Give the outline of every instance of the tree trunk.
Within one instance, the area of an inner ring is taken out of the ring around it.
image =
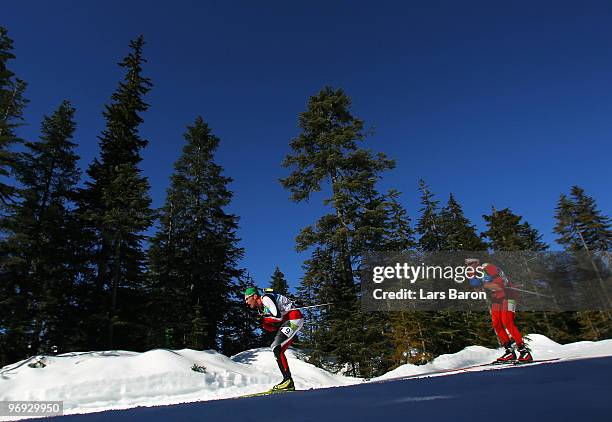
[[[116,315],[117,299],[117,293],[119,284],[120,270],[121,237],[119,233],[115,242],[115,255],[114,272],[112,280],[111,291],[112,297],[111,302],[111,306],[109,326],[109,346],[112,350],[114,342],[114,320]]]

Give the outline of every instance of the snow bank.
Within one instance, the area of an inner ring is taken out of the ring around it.
[[[143,406],[160,405],[224,398],[264,391],[280,381],[281,377],[273,355],[268,348],[245,351],[231,358],[213,351],[177,350],[156,349],[143,353],[120,351],[74,353],[45,357],[46,368],[32,368],[28,366],[34,359],[7,366],[0,370],[0,400],[63,400],[65,414],[78,413]],[[303,389],[344,385],[361,381],[357,379],[332,374],[297,359],[293,351],[286,352],[297,389]],[[194,364],[205,367],[205,373],[196,372],[191,369]]]
[[[280,375],[273,355],[268,347],[242,352],[230,358],[213,351],[177,350],[156,349],[143,353],[116,351],[74,353],[45,357],[47,366],[43,368],[32,368],[27,365],[35,359],[21,361],[0,369],[0,400],[63,400],[65,414],[84,413],[96,411],[219,399],[264,391],[280,381]],[[404,365],[372,381],[422,374],[436,370],[451,369],[492,361],[501,354],[501,349],[489,349],[478,346],[471,346],[455,354],[443,355],[425,366]],[[612,355],[612,340],[596,342],[582,342],[560,345],[541,335],[530,335],[530,346],[536,359],[592,357]],[[329,387],[363,383],[363,379],[335,375],[303,361],[296,352],[289,350],[287,355],[297,389]],[[205,374],[191,369],[194,364],[205,367]]]
[[[442,355],[425,365],[415,365],[409,364],[403,365],[373,380],[375,381],[423,374],[436,371],[454,369],[491,362],[501,355],[502,349],[490,349],[480,346],[470,346],[457,353]],[[555,342],[543,335],[537,334],[526,335],[527,343],[532,352],[534,359],[550,359],[555,358],[566,359],[612,356],[612,340],[605,340],[597,342],[590,342],[586,341],[562,345]],[[472,370],[483,370],[476,368]]]

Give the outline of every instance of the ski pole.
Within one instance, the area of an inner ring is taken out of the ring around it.
[[[550,298],[553,298],[553,296],[549,295],[547,295],[535,292],[522,289],[518,288],[510,287],[506,287],[506,289],[508,289],[522,292],[534,295]]]
[[[306,309],[310,308],[321,307],[331,305],[334,303],[324,303],[326,304],[313,305],[301,307],[295,308],[293,309]]]

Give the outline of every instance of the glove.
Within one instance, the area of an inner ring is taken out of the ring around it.
[[[470,285],[473,287],[478,287],[482,286],[483,282],[483,280],[479,278],[475,277],[469,280]]]

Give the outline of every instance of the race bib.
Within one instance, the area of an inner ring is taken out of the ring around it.
[[[511,312],[516,312],[516,304],[515,300],[508,300],[507,303],[507,310]]]
[[[280,330],[281,332],[288,337],[290,337],[293,332],[292,328],[288,326],[284,326],[280,328]]]

